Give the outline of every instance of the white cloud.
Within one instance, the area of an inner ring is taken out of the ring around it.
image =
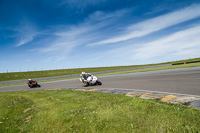
[[[150,19],[147,20],[130,26],[121,34],[123,35],[118,36],[108,39],[94,43],[88,45],[90,46],[95,45],[101,45],[109,43],[117,43],[119,42],[128,40],[133,38],[140,37],[147,35],[153,32],[158,31],[163,29],[180,23],[196,18],[200,16],[200,10],[199,12],[200,6],[200,4],[194,4],[183,9],[179,10],[163,15]]]
[[[75,8],[80,10],[81,11],[82,11],[89,6],[93,6],[98,5],[106,1],[107,0],[61,0],[63,1],[59,4],[61,5],[65,5],[66,4],[70,6],[71,8]]]
[[[132,45],[116,49],[109,52],[108,54],[113,56],[118,57],[128,58],[132,60],[147,60],[155,58],[163,57],[170,58],[174,58],[179,56],[184,58],[191,57],[198,57],[200,52],[200,26],[196,26],[182,31],[177,32],[168,36],[164,38],[159,39],[155,41],[149,42],[150,43]],[[118,53],[122,53],[123,54],[118,54]]]
[[[163,39],[149,43],[140,48],[135,51],[136,54],[131,58],[136,59],[148,59],[153,57],[164,56],[162,55],[168,56],[172,55],[180,51],[185,51],[187,54],[187,52],[190,48],[194,48],[199,49],[200,47],[200,37],[199,39],[200,33],[200,26],[198,26],[182,31],[178,32],[167,37]],[[191,53],[189,54],[193,54],[195,53]]]
[[[27,43],[32,41],[34,36],[35,35],[26,35],[24,36],[23,34],[23,38],[20,39],[19,43],[16,44],[17,48],[19,46],[21,46]]]
[[[120,17],[128,11],[126,10],[121,10],[114,12],[110,13],[106,13],[99,11],[97,11],[87,17],[84,22],[77,25],[69,26],[62,26],[62,28],[58,27],[54,27],[53,31],[51,31],[55,38],[53,41],[48,43],[48,47],[39,50],[43,53],[48,53],[52,55],[54,54],[55,56],[54,61],[57,56],[58,60],[60,58],[64,59],[67,58],[70,53],[76,48],[76,51],[80,47],[87,44],[91,42],[94,42],[103,36],[105,35],[101,33],[101,29],[106,26],[110,25]]]
[[[48,43],[48,46],[42,49],[40,49],[41,52],[51,56],[52,57],[45,61],[49,62],[56,63],[65,59],[68,58],[70,53],[72,53],[73,50],[79,46],[82,45],[91,39],[88,34],[89,31],[91,30],[90,27],[86,27],[78,26],[77,27],[73,26],[74,27],[66,28],[65,27],[66,31],[62,30],[63,31],[57,31],[54,33],[55,37],[53,41]]]
[[[40,34],[39,33],[36,29],[34,25],[30,23],[28,23],[26,22],[25,24],[21,25],[13,30],[17,32],[17,35],[14,36],[17,38],[18,42],[16,45],[16,47],[18,47],[26,44],[32,41],[36,35]]]

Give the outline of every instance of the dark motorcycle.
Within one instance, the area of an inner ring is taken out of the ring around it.
[[[38,81],[34,81],[30,82],[27,82],[27,83],[30,88],[37,87],[42,87],[36,82]]]

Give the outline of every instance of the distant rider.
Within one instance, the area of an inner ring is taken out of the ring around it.
[[[31,79],[28,79],[28,80],[27,84],[30,85],[36,84],[37,86],[37,82]]]
[[[85,86],[88,86],[87,79],[88,77],[93,76],[91,73],[88,73],[82,72],[80,76],[81,76],[82,82],[85,83]]]
[[[27,85],[28,84],[33,84],[35,81],[31,79],[28,79]]]

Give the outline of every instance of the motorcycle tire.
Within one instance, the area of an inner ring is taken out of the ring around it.
[[[41,87],[41,85],[37,84],[37,87]]]
[[[31,85],[28,86],[31,88],[33,88],[33,86]]]
[[[102,85],[102,82],[101,82],[97,80],[98,81],[96,81],[98,85]]]

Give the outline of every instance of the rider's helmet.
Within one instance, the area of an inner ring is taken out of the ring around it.
[[[32,79],[28,79],[29,83],[30,82],[34,81]]]
[[[82,72],[82,76],[85,76],[85,72]]]

